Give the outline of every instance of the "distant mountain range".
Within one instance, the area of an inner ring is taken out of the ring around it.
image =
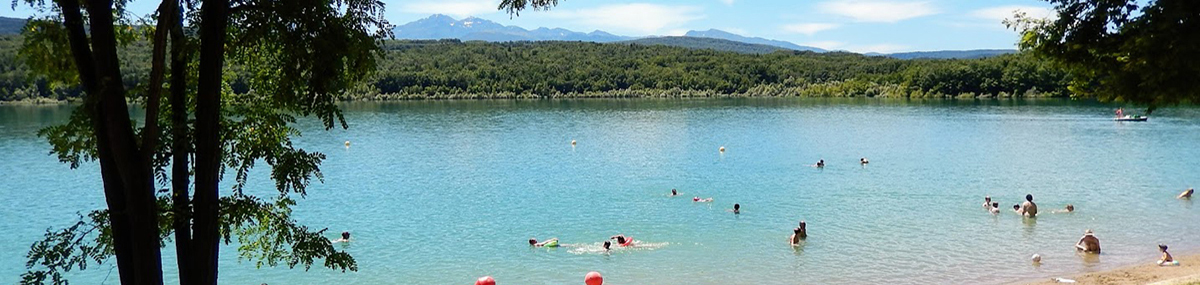
[[[466,41],[475,40],[498,42],[507,41],[542,41],[546,40],[567,41],[612,42],[635,39],[631,37],[618,36],[601,31],[594,31],[590,33],[582,33],[559,28],[541,28],[530,30],[515,26],[505,26],[488,20],[472,17],[457,20],[445,15],[436,14],[429,17],[398,26],[392,29],[397,39],[417,39],[421,40],[434,39],[447,39],[452,38]]]
[[[458,39],[466,41],[476,40],[494,42],[517,41],[582,41],[606,43],[615,42],[650,45],[660,45],[675,46],[696,49],[708,49],[746,53],[768,53],[780,50],[789,50],[823,52],[828,51],[820,48],[798,45],[790,42],[754,37],[748,37],[714,29],[703,31],[689,31],[684,36],[654,37],[632,37],[616,35],[599,30],[588,33],[577,32],[560,28],[540,28],[529,30],[515,26],[507,26],[491,21],[474,17],[470,17],[459,20],[445,15],[436,14],[429,17],[394,27],[393,31],[397,39]],[[980,58],[1012,53],[1017,50],[984,49],[980,50],[907,52],[889,54],[867,53],[868,56],[886,56],[901,59],[932,58]],[[27,19],[22,18],[0,17],[0,35],[10,35],[19,34]]]
[[[785,41],[773,40],[757,37],[747,37],[715,29],[711,29],[706,31],[697,31],[693,30],[688,32],[683,36],[688,37],[715,38],[745,43],[765,45],[779,47],[793,50],[804,51],[824,52],[828,51],[820,48],[799,45]]]
[[[6,35],[19,34],[21,30],[24,26],[27,19],[21,18],[0,17],[0,35]]]

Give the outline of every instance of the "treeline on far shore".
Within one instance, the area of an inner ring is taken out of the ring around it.
[[[374,76],[344,94],[344,100],[488,99],[687,97],[843,97],[964,98],[1057,97],[1067,96],[1065,72],[1028,54],[1019,53],[979,59],[925,59],[905,60],[840,52],[822,53],[782,51],[768,54],[747,54],[656,45],[576,42],[511,42],[507,43],[463,42],[456,40],[420,41],[395,40],[382,43],[385,51]],[[70,86],[52,86],[36,78],[30,78],[28,70],[16,55],[22,40],[17,36],[0,37],[0,101],[39,99],[68,100],[81,96],[79,88]],[[149,72],[149,47],[136,42],[122,51],[125,82],[131,88],[143,83]],[[238,74],[232,74],[231,90],[248,93]]]

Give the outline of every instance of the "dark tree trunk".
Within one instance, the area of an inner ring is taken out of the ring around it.
[[[174,218],[172,226],[174,230],[177,265],[179,269],[179,279],[180,285],[190,285],[193,281],[192,274],[193,268],[190,264],[192,247],[191,210],[189,206],[190,170],[188,156],[190,152],[191,146],[187,121],[188,117],[187,99],[187,73],[186,66],[188,59],[186,43],[182,30],[182,17],[178,2],[174,0],[167,0],[172,6],[164,14],[172,24],[170,28],[171,52],[171,73],[170,94],[168,99],[171,109],[172,139],[172,195]]]
[[[128,232],[134,270],[133,284],[162,284],[161,255],[158,236],[157,209],[153,187],[153,180],[139,150],[133,130],[121,75],[114,30],[111,0],[89,0],[88,8],[94,65],[96,72],[96,93],[87,95],[99,97],[94,109],[92,120],[102,125],[97,134],[100,149],[108,149],[108,159],[113,161],[110,165],[115,166],[118,177],[104,177],[107,185],[109,178],[118,178],[124,191],[126,217],[129,222]],[[118,232],[114,229],[114,237]]]
[[[78,1],[68,0],[56,1],[61,9],[71,48],[73,59],[79,72],[81,84],[88,95],[82,107],[89,115],[98,146],[98,156],[109,215],[111,229],[113,233],[113,243],[121,284],[135,284],[135,268],[131,252],[133,247],[129,233],[130,226],[125,201],[124,188],[113,160],[111,152],[107,146],[108,140],[104,133],[104,126],[99,119],[98,109],[100,100],[96,71],[84,26],[82,15]]]
[[[223,68],[224,50],[229,4],[229,0],[205,0],[201,9],[200,56],[198,90],[195,112],[196,121],[195,140],[196,144],[194,212],[193,252],[190,266],[196,269],[193,279],[196,284],[216,284],[217,268],[217,258],[219,250],[218,214],[219,202],[219,182],[223,140],[220,131],[221,85]]]

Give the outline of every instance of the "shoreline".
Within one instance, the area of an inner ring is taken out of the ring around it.
[[[1173,256],[1180,266],[1159,266],[1153,262],[1157,260],[1157,256],[1149,261],[1092,272],[1079,272],[1074,275],[1060,277],[1075,280],[1079,284],[1099,284],[1114,285],[1141,284],[1164,285],[1185,285],[1200,284],[1200,251],[1188,251],[1183,254]],[[1064,284],[1055,281],[1055,277],[1046,277],[1016,282],[1011,284],[1037,285]]]

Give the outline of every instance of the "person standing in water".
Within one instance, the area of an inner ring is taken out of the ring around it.
[[[1023,202],[1021,206],[1021,211],[1025,215],[1029,217],[1036,217],[1038,212],[1037,205],[1033,201],[1033,197],[1031,194],[1027,194],[1025,198],[1026,198],[1026,202]]]
[[[789,244],[794,246],[799,244],[801,242],[802,238],[802,232],[801,228],[798,227],[793,229],[793,233],[794,234],[789,237]]]
[[[992,204],[992,200],[990,196],[985,196],[985,201],[983,204],[983,208],[989,210],[993,207]]]
[[[992,202],[992,204],[989,210],[990,213],[994,215],[998,215],[1000,212],[1000,210],[998,206],[1000,204],[997,202]]]
[[[1099,240],[1094,235],[1093,231],[1090,229],[1088,229],[1075,246],[1077,250],[1089,253],[1100,253],[1101,249]]]

